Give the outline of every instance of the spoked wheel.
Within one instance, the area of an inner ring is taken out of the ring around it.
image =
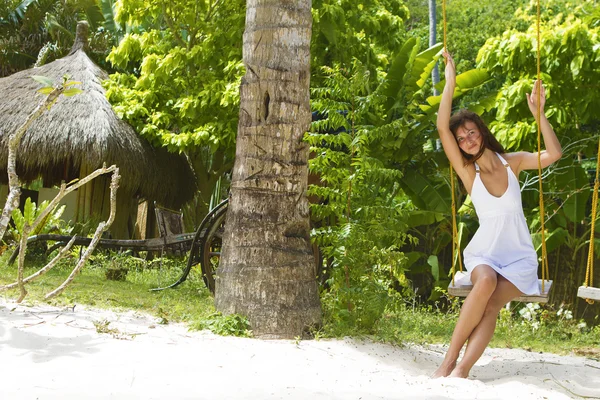
[[[227,208],[226,208],[214,218],[210,226],[207,226],[206,235],[205,235],[203,244],[200,248],[200,262],[203,275],[203,279],[208,289],[214,294],[215,288],[215,274],[220,258],[226,213]]]
[[[162,290],[168,288],[174,288],[185,281],[193,267],[200,264],[204,281],[209,290],[214,293],[214,272],[218,263],[218,256],[220,253],[220,249],[222,233],[222,226],[224,223],[229,200],[224,200],[215,207],[203,220],[195,234],[191,247],[186,268],[177,281],[172,284],[165,287],[153,289],[151,290]],[[217,262],[214,266],[210,263]]]

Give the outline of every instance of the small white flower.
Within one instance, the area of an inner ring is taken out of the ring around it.
[[[523,318],[527,320],[531,320],[532,318],[532,314],[527,309],[523,309],[519,311],[521,312],[520,313]]]
[[[565,318],[565,319],[569,320],[573,318],[573,314],[572,311],[568,310],[566,310],[564,314]]]
[[[586,328],[587,326],[586,322],[583,321],[581,322],[576,326],[580,329]]]

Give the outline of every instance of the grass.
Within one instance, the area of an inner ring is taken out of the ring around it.
[[[24,301],[27,304],[43,302],[57,306],[69,306],[77,303],[105,309],[124,310],[135,310],[148,313],[162,319],[163,323],[184,321],[189,322],[204,318],[214,313],[213,298],[205,286],[198,271],[192,271],[188,280],[176,288],[159,291],[151,291],[150,289],[167,285],[175,281],[185,265],[185,260],[160,259],[148,264],[142,260],[128,256],[99,254],[92,259],[62,294],[47,301],[43,299],[45,295],[57,287],[69,276],[76,261],[76,254],[73,255],[34,282],[26,285],[28,294]],[[8,255],[6,251],[0,258],[0,284],[7,284],[16,281],[17,271],[16,265],[7,266]],[[124,281],[107,280],[105,275],[108,267],[121,266],[127,267],[128,272]],[[29,267],[25,267],[25,276],[37,271],[43,264],[41,260],[32,260]],[[4,291],[4,296],[13,299],[18,298],[18,289]]]
[[[503,309],[498,320],[496,332],[489,346],[499,348],[519,348],[536,352],[549,352],[563,355],[573,353],[600,360],[600,324],[591,327],[569,317],[569,314],[555,310],[550,306],[543,306],[530,312],[529,319],[524,318],[522,310],[526,305],[521,303],[513,302],[510,310]],[[361,332],[348,327],[339,322],[328,320],[321,335],[338,337],[345,336],[350,330],[354,336],[362,335],[374,340],[401,345],[405,343],[427,344],[436,343],[448,344],[458,319],[459,301],[455,300],[449,311],[434,307],[408,302],[404,302],[386,310],[370,332]]]
[[[70,259],[66,260],[35,282],[26,286],[29,293],[25,300],[28,304],[42,302],[57,306],[71,306],[76,303],[107,309],[122,310],[135,310],[157,316],[163,323],[174,322],[187,322],[194,329],[211,329],[217,333],[246,336],[250,334],[244,319],[220,316],[214,309],[213,298],[204,285],[199,271],[192,271],[188,280],[176,288],[157,291],[149,290],[174,282],[185,266],[185,260],[160,259],[149,262],[125,255],[111,254],[97,254],[61,295],[46,302],[44,296],[63,282],[69,275],[74,265],[77,254],[73,254]],[[583,326],[563,313],[546,306],[530,310],[530,319],[525,319],[521,310],[524,304],[512,303],[513,309],[502,311],[491,347],[514,348],[563,354],[574,352],[591,358],[600,359],[600,325],[593,327]],[[375,324],[362,329],[342,318],[324,302],[325,320],[323,329],[316,333],[317,337],[366,336],[373,340],[397,344],[410,343],[448,343],[458,317],[459,302],[455,301],[449,311],[401,299],[395,306],[387,308]],[[5,265],[9,254],[5,253],[0,258],[0,285],[16,281],[16,266]],[[125,281],[106,280],[106,269],[119,266],[127,266],[128,272]],[[34,260],[25,271],[26,275],[37,271],[43,262]],[[4,293],[8,298],[16,299],[19,293],[16,289]]]

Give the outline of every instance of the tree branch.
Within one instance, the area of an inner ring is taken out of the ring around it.
[[[108,220],[105,222],[101,222],[98,226],[90,244],[74,269],[66,280],[56,289],[45,296],[46,300],[51,298],[63,292],[67,286],[71,283],[77,274],[78,274],[89,258],[97,245],[103,233],[108,229],[115,219],[116,209],[116,196],[120,177],[118,168],[115,168],[112,175],[110,190],[110,214]]]
[[[59,192],[40,215],[35,220],[31,225],[25,222],[21,233],[20,249],[18,260],[18,265],[17,284],[20,290],[20,295],[17,301],[19,304],[28,293],[23,284],[27,281],[23,277],[25,258],[29,235],[38,225],[42,223],[50,213],[66,195],[87,183],[98,176],[106,173],[118,171],[115,164],[107,168],[105,164],[103,167],[93,172],[89,175],[79,180],[67,188],[65,183],[61,184]],[[44,270],[40,275],[53,267],[53,266],[41,268]]]
[[[38,106],[28,117],[26,121],[9,137],[7,169],[9,181],[9,193],[0,220],[0,241],[3,238],[11,218],[13,210],[18,207],[20,196],[20,189],[19,180],[16,171],[16,162],[20,141],[25,133],[36,119],[40,117],[43,113],[53,105],[64,90],[64,86],[59,86],[52,91]]]
[[[22,280],[23,283],[27,283],[32,281],[36,279],[47,272],[51,269],[57,264],[59,260],[63,258],[65,254],[69,251],[72,246],[77,238],[77,236],[73,236],[73,238],[68,242],[66,246],[62,248],[56,256],[45,266],[41,269],[35,273]],[[2,291],[15,288],[15,287],[19,286],[19,281],[0,287],[0,291]]]

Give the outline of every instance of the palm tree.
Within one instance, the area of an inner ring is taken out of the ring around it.
[[[321,311],[309,233],[309,207],[306,195],[308,171],[308,146],[302,141],[311,121],[309,101],[310,61],[310,44],[312,20],[310,0],[275,2],[271,0],[247,0],[246,29],[244,34],[243,57],[247,72],[242,81],[236,157],[231,186],[230,203],[226,221],[221,260],[217,273],[215,302],[218,310],[226,314],[236,313],[247,316],[256,336],[270,338],[295,338],[307,332],[310,327],[321,323]]]

